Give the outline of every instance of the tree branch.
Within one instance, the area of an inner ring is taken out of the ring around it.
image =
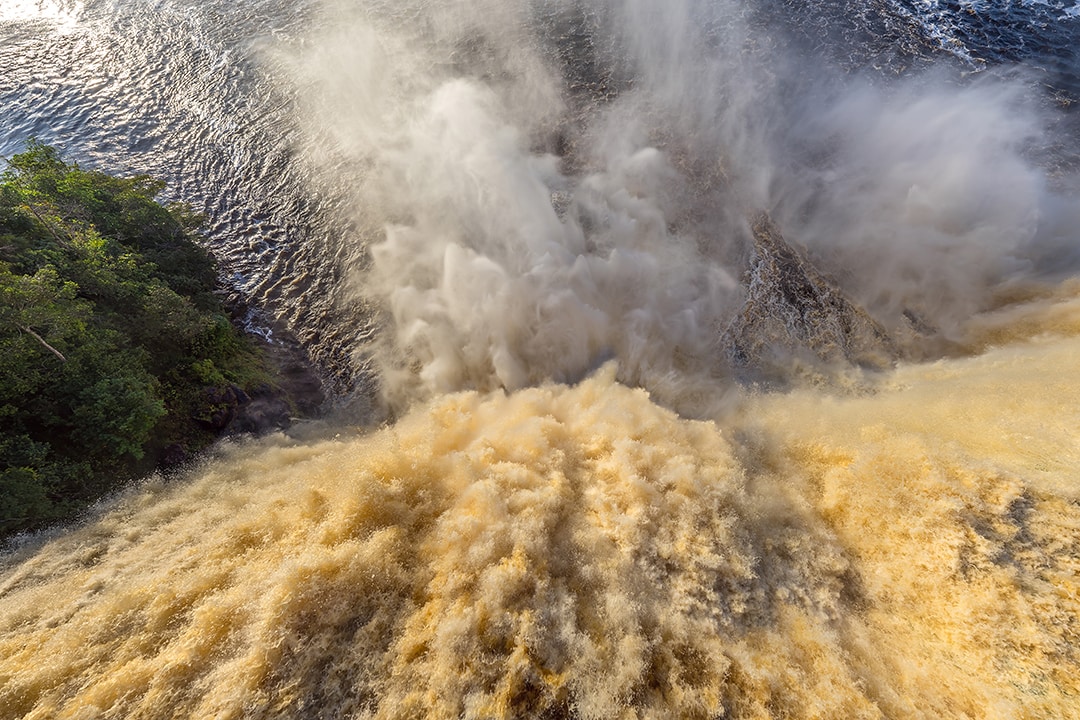
[[[44,347],[56,356],[63,362],[67,362],[67,358],[59,351],[47,342],[38,334],[26,325],[17,324],[17,325],[20,329],[29,334],[39,342]]]
[[[38,211],[27,201],[22,205],[25,207],[34,215],[45,228],[60,244],[65,246],[70,245],[70,240],[66,241],[62,238],[60,236]]]

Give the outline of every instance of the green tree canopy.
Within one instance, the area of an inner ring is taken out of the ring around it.
[[[213,293],[217,276],[213,261],[194,235],[199,219],[185,207],[160,205],[155,199],[163,185],[147,177],[117,178],[64,162],[54,149],[36,142],[10,160],[0,185],[0,534],[66,518],[137,474],[150,470],[164,447],[179,443],[194,451],[213,440],[213,434],[194,421],[206,411],[207,386],[235,383],[243,386],[266,380],[265,368],[256,350],[232,327]]]

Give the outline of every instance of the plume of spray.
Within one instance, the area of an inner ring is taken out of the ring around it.
[[[1064,217],[1059,194],[1049,187],[1046,174],[1031,158],[1044,135],[1039,102],[1020,80],[987,75],[960,86],[932,73],[878,89],[865,82],[850,82],[826,104],[819,101],[803,115],[807,120],[790,135],[789,143],[821,159],[787,173],[778,202],[780,222],[842,279],[846,290],[894,332],[914,315],[934,328],[944,339],[963,341],[967,319],[995,305],[1010,288],[1035,278],[1034,263],[1044,246],[1060,241]]]
[[[992,78],[960,85],[932,75],[891,82],[839,78],[804,58],[784,56],[782,39],[747,2],[554,0],[547,2],[371,3],[334,14],[351,18],[285,57],[315,127],[313,156],[333,178],[347,178],[357,230],[348,250],[356,300],[374,307],[384,331],[357,353],[375,360],[390,405],[457,389],[515,389],[548,381],[575,382],[609,358],[618,360],[619,381],[646,388],[661,402],[691,416],[711,416],[724,405],[725,369],[718,340],[745,297],[742,282],[752,248],[745,217],[765,209],[854,299],[909,344],[921,343],[911,325],[955,342],[963,337],[965,319],[992,305],[1002,289],[1031,276],[1044,227],[1066,227],[1054,214],[1067,206],[1047,188],[1044,173],[1026,156],[1043,127],[1022,81]],[[1074,241],[1051,231],[1057,247]]]

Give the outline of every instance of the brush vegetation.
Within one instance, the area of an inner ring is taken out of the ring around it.
[[[159,204],[155,199],[164,184],[145,176],[119,178],[66,163],[55,149],[36,142],[11,160],[0,178],[0,535],[69,519],[97,499],[132,478],[152,470],[169,447],[192,452],[214,441],[215,431],[197,420],[213,410],[211,388],[235,385],[246,388],[268,381],[266,366],[257,348],[233,327],[214,292],[217,275],[212,257],[195,240],[201,219],[184,206]]]

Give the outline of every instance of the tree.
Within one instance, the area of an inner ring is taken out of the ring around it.
[[[68,362],[63,353],[47,341],[39,332],[62,338],[85,330],[85,321],[89,314],[89,305],[84,302],[80,303],[76,296],[77,287],[74,283],[62,281],[53,267],[47,266],[37,271],[33,276],[15,275],[6,264],[0,264],[0,324],[27,334],[46,350],[50,352],[61,362]]]
[[[26,152],[12,158],[0,184],[0,534],[71,516],[89,502],[153,466],[157,453],[170,444],[182,443],[194,451],[215,438],[192,418],[204,416],[208,385],[265,383],[268,375],[259,353],[231,326],[213,292],[216,274],[211,257],[196,241],[193,213],[178,206],[164,207],[153,200],[163,185],[147,177],[117,178],[64,162],[53,148],[32,142]]]

